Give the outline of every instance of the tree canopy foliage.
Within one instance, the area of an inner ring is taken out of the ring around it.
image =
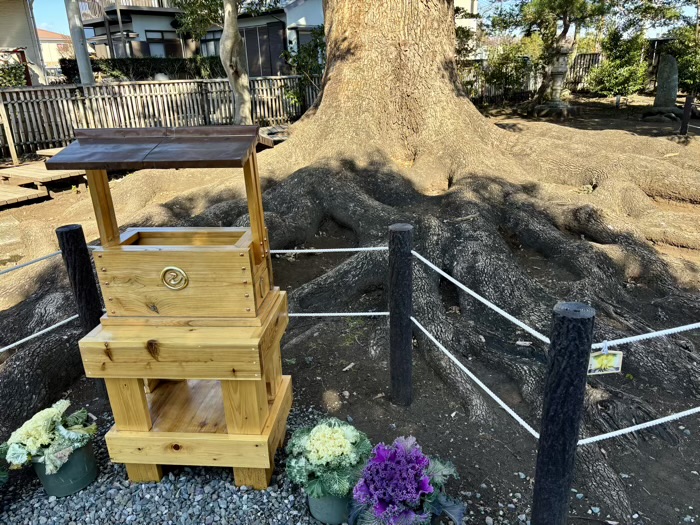
[[[202,38],[212,26],[223,26],[224,20],[223,0],[173,0],[173,5],[182,11],[177,17],[180,27],[180,32],[188,33],[197,38]],[[280,0],[237,0],[239,13],[260,14],[280,7]]]

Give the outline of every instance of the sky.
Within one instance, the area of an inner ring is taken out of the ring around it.
[[[43,29],[68,35],[69,31],[64,1],[60,0],[34,0],[34,11],[37,27]]]

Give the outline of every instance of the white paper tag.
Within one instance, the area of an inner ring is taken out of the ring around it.
[[[620,373],[622,369],[623,352],[617,351],[610,351],[606,352],[593,352],[590,357],[588,371],[588,375],[596,375],[616,373]]]

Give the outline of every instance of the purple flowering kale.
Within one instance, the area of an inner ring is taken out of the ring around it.
[[[423,504],[426,497],[431,495],[435,490],[431,483],[429,472],[431,461],[423,452],[414,437],[396,439],[391,446],[380,444],[376,446],[359,482],[355,487],[353,495],[356,502],[372,513],[377,522],[388,525],[421,525],[430,522],[431,513],[425,509]]]

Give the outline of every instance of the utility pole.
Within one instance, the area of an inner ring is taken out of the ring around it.
[[[122,58],[126,58],[128,57],[125,37],[122,20],[121,13],[121,0],[116,0],[115,4],[116,6],[116,10],[120,35],[120,39],[122,50]]]
[[[81,16],[79,4],[78,0],[65,0],[66,11],[68,20],[73,47],[80,74],[80,83],[83,85],[93,85],[95,82],[91,66],[87,44]]]

